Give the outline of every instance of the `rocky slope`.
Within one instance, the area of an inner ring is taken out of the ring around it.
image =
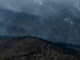
[[[74,45],[63,43],[55,43],[49,42],[49,41],[34,37],[16,37],[12,38],[4,38],[0,39],[0,57],[1,59],[0,60],[80,60],[80,57],[79,59],[80,53],[79,54],[80,51],[80,46],[78,45]]]

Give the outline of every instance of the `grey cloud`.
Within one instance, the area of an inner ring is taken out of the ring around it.
[[[76,4],[76,8],[78,4],[76,2],[78,1],[74,0],[70,1],[71,0],[55,0],[57,1],[53,0],[35,0],[36,1],[38,2],[34,3],[34,0],[4,0],[0,0],[0,7],[8,9],[15,11],[28,13],[38,15],[42,17],[46,15],[47,14],[48,15],[50,13],[55,14],[53,15],[57,14],[58,15],[60,10],[63,9],[68,8],[72,10],[74,12],[74,7],[75,9],[74,5]],[[42,5],[40,5],[39,2],[40,1],[44,4]],[[75,14],[76,13],[77,15],[77,12],[74,13]],[[77,11],[77,10],[76,9],[76,11]]]
[[[49,41],[58,42],[66,42],[70,43],[72,42],[74,43],[75,41],[75,45],[77,42],[79,45],[80,40],[79,33],[80,35],[79,29],[80,31],[79,25],[80,27],[80,19],[79,15],[80,16],[79,12],[80,12],[77,8],[79,7],[77,6],[73,6],[76,4],[76,0],[71,1],[69,0],[42,0],[42,3],[44,4],[40,5],[39,2],[41,0],[37,1],[39,0],[36,0],[36,2],[34,5],[33,0],[0,0],[0,35],[18,36],[33,36],[38,37],[49,40]],[[65,21],[65,18],[70,18],[71,20],[69,21],[71,21],[75,24],[71,25],[71,24],[68,20],[68,22]]]

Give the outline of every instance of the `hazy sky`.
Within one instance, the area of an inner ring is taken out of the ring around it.
[[[80,27],[79,29],[80,23],[80,1],[78,0],[0,0],[0,35],[4,35],[17,36],[33,36],[43,38],[51,41],[55,40],[54,41],[68,42],[73,43],[79,43],[80,41],[80,36],[79,38],[80,32]]]
[[[0,7],[12,10],[16,11],[27,12],[33,14],[39,15],[40,16],[51,13],[58,14],[59,14],[59,12],[61,9],[68,8],[72,10],[72,14],[74,12],[75,13],[77,13],[73,11],[76,10],[76,11],[79,10],[80,12],[80,6],[79,8],[80,4],[80,1],[78,0],[0,0]]]

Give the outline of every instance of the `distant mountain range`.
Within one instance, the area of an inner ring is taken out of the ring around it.
[[[41,17],[33,15],[26,13],[20,12],[16,12],[9,10],[0,8],[0,58],[1,58],[0,60],[4,60],[4,59],[8,60],[12,59],[13,60],[22,60],[20,59],[26,60],[24,59],[30,60],[34,59],[35,60],[80,60],[79,55],[80,57],[80,39],[79,35],[80,37],[80,33],[79,29],[80,31],[79,25],[80,27],[80,20],[79,16],[78,18],[73,17],[68,10],[64,9],[66,10],[61,10],[59,11],[63,14],[61,15],[57,17],[58,16],[53,16],[53,14],[50,15],[45,17],[42,19]],[[73,24],[72,26],[70,22],[71,20],[74,23]],[[70,21],[68,20],[70,17],[71,19]],[[66,21],[65,19],[66,17]]]
[[[79,29],[80,31],[79,25],[80,27],[80,20],[79,16],[78,18],[73,16],[68,9],[64,9],[60,10],[61,14],[60,16],[56,16],[52,14],[51,13],[48,17],[46,14],[46,16],[42,18],[38,16],[27,13],[19,12],[12,11],[7,9],[0,8],[0,35],[13,36],[30,36],[42,38],[48,40],[52,42],[60,42],[69,43],[76,44],[80,45],[80,33]],[[71,25],[71,22],[73,22],[73,25]],[[67,20],[70,19],[72,20]]]

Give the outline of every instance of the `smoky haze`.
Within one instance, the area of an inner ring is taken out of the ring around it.
[[[65,8],[73,10],[72,12],[76,13],[78,13],[73,11],[75,10],[74,9],[76,9],[77,12],[77,10],[78,8],[80,10],[78,7],[79,7],[79,1],[77,0],[78,1],[74,0],[70,1],[71,0],[0,0],[0,6],[1,8],[5,8],[11,10],[19,12],[23,12],[37,15],[42,16],[42,17],[47,14],[48,16],[51,12],[52,13],[55,15],[57,14],[57,15],[61,13],[59,12],[61,9],[65,9]]]
[[[1,35],[16,36],[31,36],[38,37],[49,40],[49,41],[58,42],[64,42],[78,44],[80,43],[80,26],[79,28],[80,24],[80,1],[78,0],[71,0],[73,1],[67,0],[0,0],[0,35],[3,36]]]

